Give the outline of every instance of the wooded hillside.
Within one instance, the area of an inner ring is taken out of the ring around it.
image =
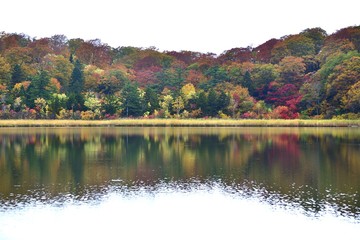
[[[121,117],[176,118],[194,118],[205,117],[267,119],[322,118],[360,118],[360,25],[342,29],[330,35],[320,28],[306,29],[298,34],[285,36],[279,39],[271,39],[256,47],[236,48],[225,51],[217,57],[215,54],[186,51],[177,52],[171,51],[160,52],[156,48],[112,47],[98,40],[68,39],[63,35],[56,35],[48,38],[34,39],[24,34],[0,32],[0,119],[20,118],[29,119],[112,119]]]

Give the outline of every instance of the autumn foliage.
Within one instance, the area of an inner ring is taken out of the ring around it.
[[[0,118],[45,119],[49,118],[94,119],[113,119],[123,117],[162,118],[195,118],[204,117],[258,119],[333,118],[358,118],[360,114],[360,26],[351,26],[329,35],[321,28],[306,29],[298,34],[288,35],[278,39],[273,38],[256,47],[239,47],[227,50],[219,55],[188,51],[160,51],[153,47],[148,48],[122,47],[113,48],[100,40],[67,39],[65,35],[55,35],[51,37],[36,39],[23,34],[0,32]]]

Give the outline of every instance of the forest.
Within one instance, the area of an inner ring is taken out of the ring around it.
[[[351,26],[329,34],[321,28],[308,28],[297,34],[284,36],[279,39],[271,39],[256,47],[242,47],[225,50],[222,54],[205,53],[189,51],[160,51],[155,47],[141,48],[128,46],[112,47],[98,39],[86,40],[80,38],[70,39],[63,35],[56,35],[46,38],[35,39],[25,34],[0,32],[0,119],[84,119],[151,118],[224,118],[249,119],[360,119],[360,26]]]

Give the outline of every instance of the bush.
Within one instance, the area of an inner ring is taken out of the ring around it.
[[[339,116],[334,116],[333,119],[340,120],[355,120],[360,119],[360,113],[345,113],[347,114],[337,115]]]
[[[93,111],[89,110],[87,111],[82,111],[81,114],[81,119],[84,120],[94,120],[95,118],[95,113]]]

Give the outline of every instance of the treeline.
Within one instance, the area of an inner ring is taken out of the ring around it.
[[[24,34],[0,32],[0,118],[5,119],[21,118],[28,119],[111,119],[123,117],[170,118],[198,118],[203,117],[273,119],[313,118],[317,119],[340,118],[360,118],[360,25],[342,29],[330,35],[320,28],[307,29],[298,34],[285,36],[279,39],[271,39],[257,47],[237,48],[228,50],[219,55],[187,51],[176,52],[170,51],[161,52],[154,48],[111,47],[99,40],[68,39],[63,35],[55,35],[48,38],[34,39]]]

